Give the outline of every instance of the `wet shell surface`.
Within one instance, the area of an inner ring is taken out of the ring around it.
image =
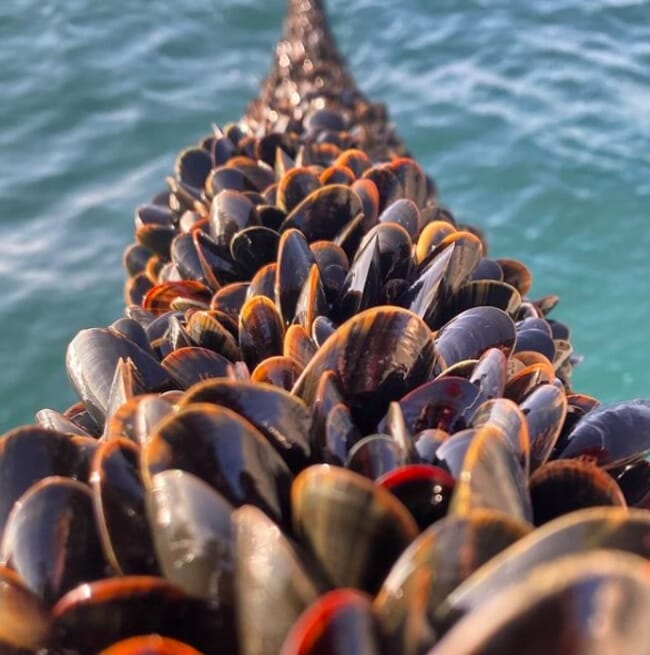
[[[240,121],[218,127],[179,154],[165,189],[135,211],[134,243],[125,248],[125,313],[106,328],[85,328],[67,346],[66,371],[79,401],[68,408],[39,410],[34,425],[20,426],[0,437],[0,653],[50,653],[126,655],[434,655],[547,653],[647,655],[650,641],[650,399],[603,405],[570,386],[575,356],[569,326],[550,316],[558,297],[532,298],[532,274],[523,261],[491,255],[482,228],[463,224],[438,200],[436,185],[408,153],[383,107],[367,98],[352,79],[330,33],[322,0],[290,0],[272,70]]]

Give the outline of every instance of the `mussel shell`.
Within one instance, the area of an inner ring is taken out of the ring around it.
[[[478,358],[489,348],[499,348],[507,357],[513,349],[516,339],[515,325],[511,318],[503,311],[494,307],[475,307],[466,310],[444,325],[437,334],[435,342],[437,351],[448,366],[460,361]]]
[[[291,357],[304,369],[317,351],[317,347],[303,326],[299,325],[291,325],[286,329],[283,347],[283,352],[284,356]]]
[[[240,359],[240,350],[237,342],[222,320],[220,315],[214,310],[208,311],[196,311],[190,317],[187,324],[187,330],[194,343],[201,347],[215,352],[230,361],[236,361]]]
[[[340,326],[310,361],[295,386],[294,392],[310,404],[319,379],[326,370],[334,370],[341,384],[344,396],[360,429],[373,429],[377,422],[385,413],[390,401],[400,399],[405,393],[426,381],[436,361],[431,332],[419,318],[406,310],[390,307],[379,307],[361,313]]]
[[[296,310],[296,306],[302,289],[309,275],[311,268],[315,263],[315,259],[303,234],[296,230],[288,230],[282,234],[278,249],[278,260],[275,284],[275,301],[286,325],[292,323]]]
[[[217,379],[198,384],[188,390],[181,403],[182,408],[194,403],[210,403],[227,408],[240,415],[263,435],[282,457],[292,470],[297,471],[305,467],[310,458],[309,434],[311,427],[311,417],[308,409],[302,401],[285,391],[267,384],[233,380]]]
[[[315,601],[321,589],[320,584],[306,567],[298,551],[277,526],[264,514],[252,506],[245,506],[236,510],[232,517],[235,557],[235,597],[242,655],[277,655],[284,640],[297,619],[310,604]]]
[[[0,567],[0,652],[10,655],[42,652],[48,644],[51,626],[51,620],[49,614],[39,599],[24,584],[19,575],[7,567]]]
[[[84,458],[79,448],[70,435],[60,433],[37,426],[23,426],[5,433],[0,440],[0,536],[3,533],[7,519],[15,503],[32,485],[49,476],[80,477],[85,466],[81,466]]]
[[[507,377],[507,362],[506,357],[502,351],[497,348],[490,348],[483,353],[473,369],[469,379],[470,382],[477,385],[488,399],[498,398],[502,396],[504,391]]]
[[[345,463],[346,468],[372,480],[375,480],[405,463],[402,449],[391,436],[383,434],[375,434],[364,437],[352,446],[347,455]]]
[[[166,281],[156,285],[147,292],[142,302],[142,306],[149,311],[157,315],[163,314],[173,309],[173,302],[180,298],[202,305],[206,308],[212,297],[212,292],[210,288],[200,282],[193,280],[180,280],[178,281]]]
[[[538,566],[570,554],[583,555],[592,550],[602,548],[628,551],[650,560],[650,543],[647,538],[650,527],[650,516],[644,510],[629,510],[619,507],[600,507],[576,511],[547,523],[505,550],[479,569],[451,594],[439,614],[440,621],[447,624],[484,603],[505,588],[521,579]]]
[[[90,436],[90,433],[85,429],[64,415],[52,409],[41,409],[35,415],[35,423],[41,427],[52,431],[78,435],[81,436]]]
[[[567,408],[567,401],[565,392],[552,385],[546,384],[538,387],[525,397],[520,404],[520,408],[526,418],[530,440],[530,468],[532,472],[547,461],[555,445],[565,419]]]
[[[162,365],[169,373],[181,389],[186,389],[201,381],[217,377],[226,377],[228,373],[228,368],[230,361],[221,355],[207,348],[195,347],[184,347],[176,349],[164,358]]]
[[[624,495],[627,504],[631,507],[650,509],[650,463],[644,460],[628,466],[616,475],[616,481]]]
[[[580,419],[568,437],[570,443],[558,454],[559,458],[585,457],[593,458],[600,466],[609,467],[617,466],[642,459],[650,452],[650,400],[636,400],[617,403],[607,406],[603,406],[593,410]]]
[[[68,346],[66,357],[66,366],[69,378],[76,392],[99,425],[103,425],[108,405],[111,386],[118,361],[130,359],[136,369],[143,388],[149,391],[161,391],[175,387],[172,379],[154,358],[131,341],[106,329],[93,328],[80,331]]]
[[[284,356],[273,356],[262,361],[251,373],[251,381],[259,383],[271,384],[287,391],[291,391],[303,369],[293,358]]]
[[[368,169],[362,174],[362,179],[369,180],[375,183],[379,195],[378,214],[382,212],[391,204],[404,196],[403,188],[398,178],[395,174],[388,166],[376,165]]]
[[[637,556],[613,551],[598,551],[590,553],[575,555],[540,566],[510,588],[497,595],[463,619],[430,651],[430,655],[484,655],[497,652],[504,655],[519,653],[574,655],[614,652],[642,655],[647,651],[650,629],[647,618],[650,607],[650,584],[648,580],[646,562]]]
[[[556,460],[547,463],[536,470],[530,478],[529,486],[533,509],[535,524],[541,525],[559,516],[577,510],[594,506],[626,506],[625,498],[615,480],[593,463],[579,460]]]
[[[437,609],[452,591],[481,566],[529,532],[530,527],[493,510],[479,510],[465,517],[447,517],[431,526],[415,539],[394,564],[375,599],[374,606],[385,631],[391,636],[403,629],[411,610],[412,596],[417,591],[418,579],[424,573],[428,579],[426,606],[426,614],[429,621],[433,624]]]
[[[123,438],[115,438],[100,445],[93,459],[90,479],[93,493],[93,501],[98,529],[104,554],[114,570],[120,574],[158,574],[158,568],[153,552],[151,535],[145,512],[145,495],[139,468],[139,449],[133,442]]]
[[[494,398],[480,405],[471,419],[471,425],[476,428],[487,426],[500,430],[502,437],[519,460],[527,475],[530,468],[531,448],[529,426],[525,414],[513,401],[505,398]]]
[[[320,188],[322,184],[317,176],[308,169],[309,168],[294,168],[285,173],[278,183],[277,192],[276,203],[280,208],[289,213],[303,201],[308,196],[313,192]]]
[[[178,156],[174,166],[176,175],[179,180],[197,189],[202,189],[205,183],[207,177],[212,167],[212,160],[209,152],[202,148],[191,147],[182,151]]]
[[[242,356],[249,369],[253,370],[260,362],[269,357],[281,355],[283,349],[284,327],[283,321],[272,300],[264,296],[254,296],[246,301],[239,314],[239,340]]]
[[[156,634],[150,635],[142,635],[133,637],[116,642],[105,649],[98,655],[202,655],[199,651],[184,643],[168,637],[163,637]]]
[[[128,576],[85,584],[70,591],[52,609],[53,627],[52,647],[59,651],[73,651],[82,655],[93,655],[122,639],[136,635],[155,634],[172,637],[188,644],[207,655],[215,655],[219,652],[215,645],[230,652],[236,647],[233,625],[225,625],[219,611],[212,608],[202,600],[188,597],[179,589],[161,578],[142,576]]]
[[[525,473],[518,458],[506,443],[494,429],[487,425],[481,428],[470,444],[464,459],[461,472],[458,478],[449,512],[463,516],[478,508],[496,509],[522,522],[532,522],[533,517],[531,501],[526,482]]]
[[[68,591],[79,584],[104,577],[106,565],[98,537],[91,493],[87,486],[76,481],[60,477],[48,477],[31,487],[15,505],[8,519],[2,542],[0,558],[3,564],[9,564],[22,578],[31,590],[48,605],[52,604]]]
[[[415,519],[419,529],[423,530],[446,515],[455,482],[448,472],[441,468],[422,464],[413,464],[392,469],[376,480],[377,484],[387,489],[397,497],[411,513]]]
[[[399,400],[399,404],[402,411],[407,429],[414,434],[425,429],[441,429],[451,434],[468,427],[471,419],[477,409],[485,400],[478,387],[463,378],[451,376],[433,380],[418,387]],[[379,425],[380,431],[386,428],[383,420]]]
[[[246,279],[252,278],[261,267],[276,260],[280,236],[277,231],[261,226],[252,226],[237,232],[230,242],[230,251],[233,259]]]
[[[264,437],[251,423],[229,409],[205,403],[197,403],[188,406],[160,422],[155,431],[143,448],[142,457],[143,476],[146,485],[150,488],[152,476],[163,470],[176,468],[192,473],[213,487],[235,506],[249,503],[258,506],[278,522],[287,525],[289,512],[289,489],[291,478],[288,467]]]
[[[243,229],[262,224],[254,204],[244,194],[230,190],[224,190],[214,197],[211,208],[210,217],[210,231],[217,244],[226,248],[230,247],[234,235]]]
[[[330,592],[320,597],[303,613],[290,632],[280,651],[280,655],[358,655],[381,655],[379,629],[378,628],[369,597],[355,590],[342,588]]]
[[[290,212],[280,228],[282,232],[291,228],[297,228],[303,233],[308,242],[333,239],[340,230],[362,211],[361,201],[355,192],[349,187],[342,185],[329,185],[320,189],[315,190]]]
[[[307,468],[295,479],[292,490],[293,524],[296,535],[314,556],[331,583],[336,586],[351,586],[375,593],[394,561],[418,532],[415,522],[409,512],[392,494],[359,475],[341,468],[322,465]]]
[[[233,587],[234,549],[231,521],[232,505],[220,494],[200,479],[187,472],[178,470],[168,470],[153,474],[147,494],[147,510],[155,545],[155,551],[165,578],[190,595],[208,599],[225,614],[232,613],[234,609]]]
[[[327,414],[325,421],[325,431],[324,444],[321,449],[320,456],[325,463],[336,464],[343,467],[351,447],[362,438],[360,433],[353,421],[349,408],[344,403],[340,402],[332,407]]]
[[[500,267],[503,272],[503,280],[507,283],[513,286],[518,290],[522,297],[528,293],[532,284],[532,275],[526,266],[520,262],[512,259],[500,258],[495,261]]]

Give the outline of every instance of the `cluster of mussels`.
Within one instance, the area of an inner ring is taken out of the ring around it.
[[[336,52],[317,1],[292,0],[275,70],[243,122],[218,130],[180,154],[167,190],[136,211],[136,242],[126,250],[126,314],[106,329],[84,329],[69,344],[66,370],[80,401],[65,411],[40,410],[35,425],[12,429],[0,442],[0,652],[137,655],[403,655],[648,653],[650,641],[650,466],[650,402],[633,401],[600,408],[597,399],[571,391],[572,350],[568,326],[547,317],[558,298],[530,299],[531,274],[518,260],[490,258],[480,232],[460,225],[436,200],[435,187],[403,147],[379,110],[356,91]],[[343,85],[331,98],[317,91]]]

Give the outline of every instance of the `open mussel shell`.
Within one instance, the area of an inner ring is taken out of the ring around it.
[[[127,576],[84,584],[68,592],[52,609],[53,628],[51,645],[58,652],[74,652],[83,655],[94,655],[112,644],[129,637],[148,634],[158,634],[165,637],[171,637],[192,646],[206,655],[217,655],[221,652],[236,652],[236,639],[232,624],[226,626],[220,612],[201,599],[189,597],[175,586],[160,578],[147,576]]]
[[[524,470],[518,457],[497,430],[485,424],[472,440],[467,450],[451,503],[450,512],[463,516],[478,508],[486,508],[500,511],[520,521],[531,522],[533,518],[531,502]]]
[[[429,655],[480,655],[497,652],[503,655],[514,655],[520,653],[570,655],[587,655],[619,652],[641,655],[647,652],[650,628],[647,618],[650,611],[650,580],[646,561],[635,555],[613,551],[594,551],[570,556],[541,566],[531,572],[510,588],[506,589],[463,619],[430,651]]]
[[[93,500],[103,551],[107,560],[118,574],[158,574],[158,568],[153,552],[150,530],[145,511],[145,494],[140,474],[139,461],[139,447],[127,439],[118,437],[101,443],[93,459],[90,481],[93,493]]]
[[[584,555],[591,550],[603,548],[629,552],[650,560],[650,543],[647,537],[650,530],[650,516],[644,510],[629,510],[619,507],[598,507],[573,512],[547,523],[505,550],[478,570],[450,595],[439,613],[439,623],[448,625],[464,614],[483,604],[506,587],[517,582],[538,566],[567,555]]]
[[[427,586],[425,612],[428,622],[433,624],[436,610],[449,594],[478,568],[529,532],[530,527],[493,510],[479,510],[465,517],[448,517],[429,527],[407,548],[395,563],[375,598],[374,606],[386,636],[392,641],[399,638],[407,628],[414,595],[419,593],[420,578],[425,577]]]
[[[141,635],[122,640],[112,645],[101,651],[99,655],[202,655],[200,652],[185,643],[179,641],[168,637],[163,637],[156,634],[149,635]]]
[[[318,381],[325,371],[334,370],[340,382],[344,398],[361,430],[372,431],[392,400],[397,400],[409,391],[423,383],[431,373],[436,360],[431,332],[424,322],[409,311],[393,307],[377,307],[358,314],[339,327],[310,361],[295,386],[294,392],[309,404],[313,399]]]
[[[535,524],[540,525],[569,512],[594,506],[626,506],[624,495],[615,480],[592,462],[580,460],[557,460],[547,463],[536,470],[530,478],[529,487],[533,508]]]
[[[414,520],[408,511],[392,494],[359,475],[341,468],[321,465],[307,468],[295,480],[292,489],[293,522],[296,535],[315,558],[330,582],[335,586],[349,586],[375,593],[389,569],[406,546],[417,536],[418,530]]]
[[[269,444],[273,446],[293,471],[299,471],[308,464],[311,454],[309,440],[312,419],[309,410],[302,401],[284,390],[267,384],[247,382],[238,380],[215,379],[196,385],[187,391],[180,406],[185,408],[194,403],[209,403],[226,408],[237,413],[263,434]]]
[[[48,644],[50,635],[51,620],[45,607],[35,594],[27,588],[18,574],[8,568],[0,566],[0,652],[10,655],[42,652]]]
[[[7,523],[0,550],[0,558],[3,564],[11,566],[22,578],[30,589],[49,606],[68,591],[80,583],[102,578],[105,574],[106,566],[97,531],[91,492],[87,486],[76,481],[60,477],[48,477],[31,487],[14,506]]]
[[[322,596],[303,613],[290,632],[280,651],[280,655],[326,655],[381,655],[380,637],[376,619],[372,613],[371,599],[366,595],[354,589],[341,588],[330,592]]]
[[[307,567],[298,551],[288,540],[279,527],[264,514],[252,506],[245,506],[236,510],[232,516],[235,559],[235,601],[240,640],[241,655],[277,655],[288,633],[302,612],[315,601],[322,589],[322,585]]]
[[[7,519],[16,501],[34,484],[49,476],[58,476],[82,478],[86,467],[85,457],[71,435],[60,433],[37,426],[23,426],[5,433],[0,440],[0,537],[4,530]]]
[[[579,420],[572,432],[568,436],[569,443],[557,456],[558,458],[589,457],[605,468],[615,467],[643,459],[650,451],[650,400],[633,400],[600,407],[591,411]]]
[[[455,482],[448,472],[439,467],[422,464],[413,464],[395,468],[386,473],[376,480],[377,484],[387,489],[401,501],[414,517],[420,530],[423,530],[446,515]]]
[[[174,388],[175,384],[165,369],[147,352],[128,339],[107,329],[91,328],[79,332],[68,346],[66,356],[66,369],[73,388],[99,426],[103,425],[108,407],[110,393],[116,367],[120,359],[130,359],[137,372],[143,388],[148,392],[161,391]]]
[[[217,490],[235,506],[249,503],[258,506],[275,520],[284,525],[289,525],[289,489],[291,482],[291,475],[285,463],[260,432],[249,422],[229,409],[205,403],[195,403],[185,407],[180,411],[161,422],[143,449],[142,455],[143,477],[148,488],[154,474],[167,469],[181,469],[197,476]]]
[[[164,577],[190,595],[208,599],[225,613],[233,613],[233,538],[231,526],[232,505],[216,491],[201,480],[189,473],[178,470],[167,470],[153,475],[147,494],[147,511],[154,539],[156,552]]]

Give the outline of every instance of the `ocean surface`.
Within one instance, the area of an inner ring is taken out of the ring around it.
[[[478,224],[486,230],[493,255],[523,259],[533,272],[533,297],[555,292],[562,300],[553,315],[571,325],[575,348],[585,359],[574,375],[574,388],[608,401],[650,395],[650,2],[551,0],[528,2],[437,0],[330,0],[329,9],[333,29],[359,83],[372,98],[386,102],[402,137],[438,183],[442,199],[461,220]],[[63,409],[74,401],[63,366],[66,344],[80,328],[106,325],[120,315],[123,307],[121,253],[132,238],[134,208],[160,190],[178,151],[208,133],[212,121],[221,124],[239,117],[268,67],[284,9],[281,0],[111,0],[1,0],[0,15],[0,431],[31,420],[40,407]]]

